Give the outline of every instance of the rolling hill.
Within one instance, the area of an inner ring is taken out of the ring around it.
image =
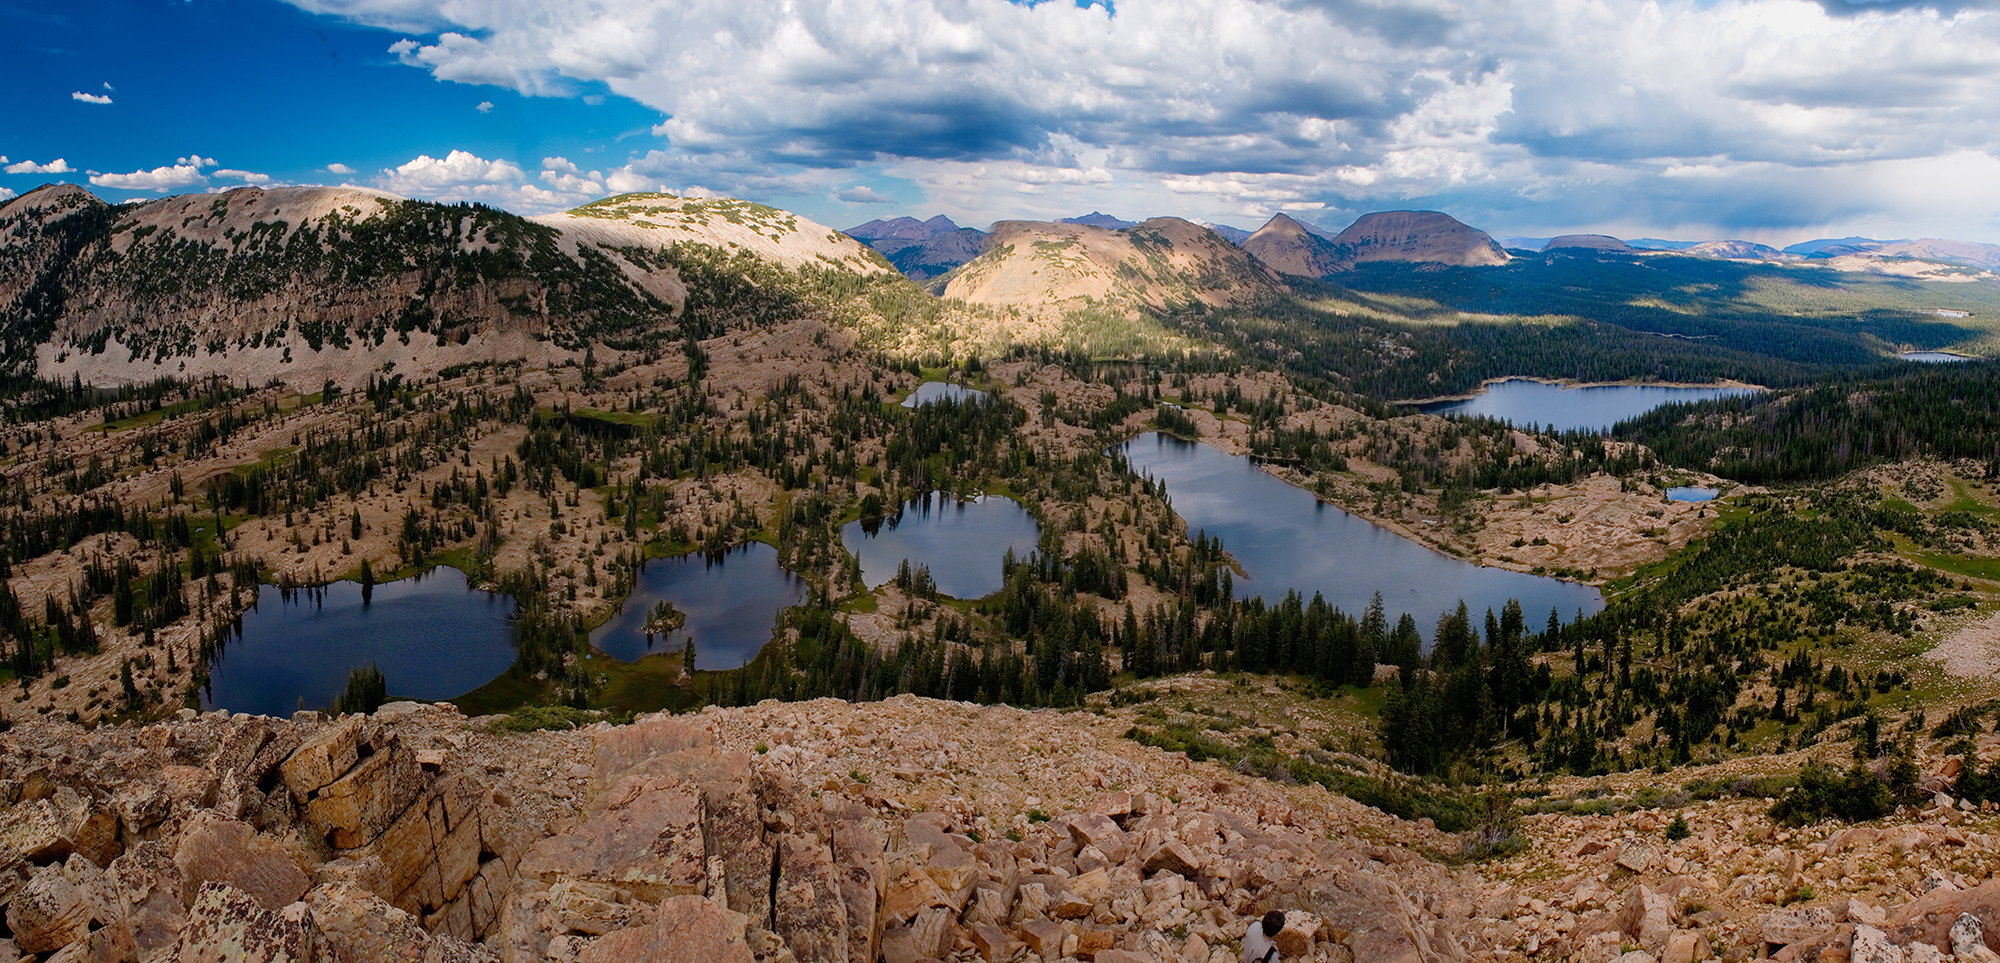
[[[799,296],[746,281],[755,271],[808,280],[830,273],[863,278],[894,276],[879,256],[854,240],[796,215],[744,201],[649,194],[617,196],[561,214],[531,219],[480,206],[434,204],[355,188],[251,188],[112,206],[79,187],[54,184],[0,205],[0,361],[13,375],[75,376],[94,384],[133,383],[167,375],[310,384],[391,368],[413,376],[471,360],[565,358],[592,345],[643,353],[680,340],[691,284],[701,289],[693,305],[705,312],[800,310]]]
[[[1048,321],[1086,310],[1131,317],[1142,311],[1167,311],[1199,305],[1210,307],[1243,306],[1281,297],[1286,291],[1275,274],[1215,232],[1178,218],[1154,218],[1134,227],[1118,230],[1071,223],[1012,221],[995,224],[991,249],[933,284],[933,289],[946,297],[998,308]]]

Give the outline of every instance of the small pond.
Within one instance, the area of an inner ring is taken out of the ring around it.
[[[337,581],[321,587],[288,590],[269,585],[260,586],[256,603],[213,661],[202,707],[286,718],[299,708],[320,709],[331,705],[345,687],[351,670],[372,662],[383,671],[391,696],[433,700],[450,699],[475,689],[504,672],[516,658],[510,629],[516,603],[506,595],[473,590],[459,570],[442,566],[415,577],[374,585],[366,600],[359,582]]]
[[[698,553],[648,561],[641,570],[634,589],[614,616],[591,633],[591,642],[599,651],[629,663],[654,652],[679,652],[690,637],[696,642],[696,666],[700,669],[732,669],[748,663],[772,637],[779,610],[803,603],[808,585],[779,564],[775,547],[752,541],[713,555]],[[686,616],[681,628],[659,635],[648,635],[644,627],[650,609],[664,599]]]
[[[1632,418],[1665,404],[1690,402],[1763,393],[1763,389],[1727,386],[1692,387],[1649,385],[1613,385],[1570,387],[1520,379],[1510,379],[1489,384],[1470,399],[1421,404],[1416,407],[1425,413],[1475,415],[1507,420],[1517,426],[1538,425],[1550,430],[1608,431],[1617,422]]]
[[[1671,500],[1686,502],[1706,502],[1715,499],[1720,493],[1718,489],[1698,486],[1676,486],[1666,490],[1666,497]]]
[[[902,401],[902,407],[913,408],[936,401],[947,400],[961,401],[983,399],[988,393],[951,383],[931,381],[923,383]]]
[[[1923,363],[1947,363],[1973,360],[1970,356],[1938,351],[1912,351],[1900,353],[1896,356],[1902,360]]]
[[[1529,624],[1539,627],[1553,608],[1565,622],[1603,609],[1602,594],[1591,586],[1474,564],[1441,553],[1390,532],[1257,469],[1249,458],[1150,432],[1125,444],[1121,449],[1132,470],[1166,482],[1168,497],[1190,531],[1219,537],[1248,575],[1233,582],[1239,597],[1261,596],[1273,604],[1294,588],[1309,600],[1315,592],[1350,615],[1364,612],[1375,592],[1381,592],[1391,625],[1401,613],[1410,613],[1427,639],[1440,615],[1464,601],[1476,615],[1489,608],[1498,613],[1509,598],[1519,599]]]
[[[981,598],[1003,588],[1002,558],[1010,547],[1023,560],[1037,547],[1040,530],[1031,513],[1013,500],[993,495],[964,500],[935,492],[906,502],[898,513],[874,525],[855,520],[842,528],[842,544],[860,560],[864,582],[874,588],[893,579],[901,563],[907,559],[911,567],[928,566],[938,592],[957,599]]]

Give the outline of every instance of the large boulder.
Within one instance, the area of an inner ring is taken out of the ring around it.
[[[779,870],[775,894],[773,926],[801,963],[850,963],[847,918],[841,890],[841,877],[834,866],[829,849],[810,838],[790,834],[778,844]]]
[[[309,803],[321,789],[347,773],[357,762],[361,729],[361,717],[349,717],[310,736],[289,755],[279,767],[284,784],[299,799]]]
[[[30,954],[50,953],[67,946],[88,934],[94,911],[87,889],[76,884],[60,863],[41,867],[23,889],[15,893],[7,908],[7,923],[19,948]]]
[[[1894,942],[1906,945],[1913,942],[1923,942],[1948,953],[1951,949],[1951,930],[1965,916],[1972,916],[1982,927],[1982,941],[1991,949],[2000,950],[1994,943],[1994,934],[2000,927],[2000,879],[1993,879],[1968,889],[1956,890],[1940,887],[1913,900],[1892,912],[1880,927]]]
[[[697,896],[676,896],[661,902],[653,924],[611,932],[589,945],[579,957],[579,963],[637,963],[643,961],[666,963],[754,963],[754,956],[746,940],[747,918]]]
[[[266,909],[276,911],[300,899],[311,883],[295,858],[275,838],[259,835],[247,824],[205,812],[197,815],[180,837],[175,856],[185,900],[191,905],[207,883],[224,883],[253,898]]]
[[[312,963],[318,936],[309,908],[303,903],[293,903],[278,911],[267,910],[251,895],[226,884],[209,883],[194,902],[176,950],[175,963]]]

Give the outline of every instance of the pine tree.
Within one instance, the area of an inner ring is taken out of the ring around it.
[[[387,701],[386,678],[379,668],[372,662],[351,670],[346,687],[335,703],[335,711],[342,714],[355,713],[359,714],[372,713]]]
[[[1364,687],[1372,685],[1377,656],[1386,642],[1385,631],[1386,627],[1382,593],[1376,591],[1360,625],[1349,680],[1352,684]]]

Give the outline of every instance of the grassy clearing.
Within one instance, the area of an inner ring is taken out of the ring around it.
[[[201,406],[201,399],[189,399],[162,406],[157,409],[124,418],[106,422],[83,430],[94,432],[112,432],[152,426],[170,418],[196,410]]]
[[[470,692],[448,700],[468,716],[490,715],[510,712],[517,708],[538,703],[545,700],[549,687],[547,682],[511,668],[499,676]]]
[[[1902,553],[1912,561],[1958,577],[1977,579],[1992,582],[2000,582],[2000,558],[1967,556],[1908,548]]]
[[[618,713],[652,712],[667,709],[681,710],[687,708],[688,693],[683,685],[682,654],[678,652],[648,654],[634,663],[626,663],[601,653],[594,653],[587,663],[593,676],[602,678],[603,684],[591,701],[596,705]]]

